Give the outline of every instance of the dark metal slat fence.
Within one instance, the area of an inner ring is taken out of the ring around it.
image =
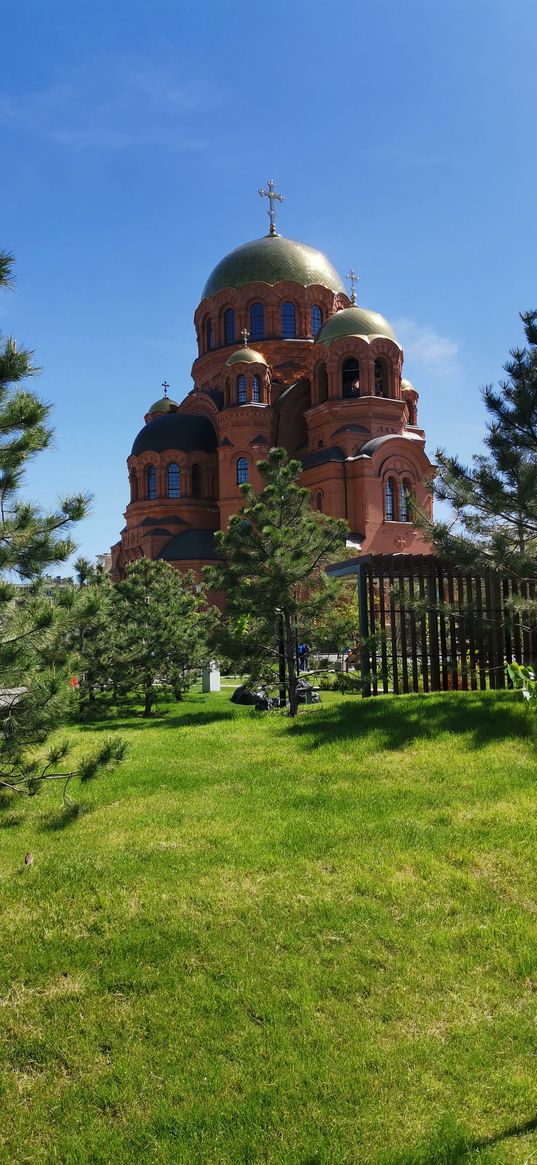
[[[335,575],[353,574],[357,576],[364,695],[405,692],[502,688],[506,686],[505,663],[514,660],[522,664],[537,664],[537,629],[534,615],[529,609],[535,601],[534,582],[518,582],[492,574],[462,573],[433,555],[396,555],[373,555],[336,565],[329,571]]]

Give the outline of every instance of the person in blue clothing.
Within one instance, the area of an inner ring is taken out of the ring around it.
[[[306,644],[298,644],[299,670],[304,671],[308,669],[309,655],[309,646]]]

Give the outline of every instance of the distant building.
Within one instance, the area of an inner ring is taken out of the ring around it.
[[[101,566],[104,573],[109,574],[112,568],[112,556],[111,552],[107,552],[100,554],[96,555],[96,561],[97,565]]]
[[[434,474],[418,419],[418,392],[403,376],[403,350],[391,325],[382,315],[355,302],[353,271],[348,274],[354,290],[349,298],[342,279],[325,255],[308,245],[279,236],[274,225],[273,201],[278,197],[270,186],[270,234],[242,245],[221,260],[209,276],[194,316],[199,351],[192,368],[194,387],[179,405],[165,394],[149,406],[127,461],[130,487],[125,526],[112,552],[112,577],[121,578],[127,564],[140,556],[166,560],[180,569],[193,568],[199,580],[202,567],[216,558],[214,535],[241,506],[240,483],[261,484],[255,464],[276,444],[303,462],[302,484],[310,490],[313,509],[349,520],[352,544],[365,552],[423,552],[429,549],[422,533],[410,522],[409,494],[429,513],[432,504],[425,482]]]
[[[73,585],[73,577],[53,576],[46,575],[42,577],[43,591],[42,593],[50,597],[59,590]],[[33,584],[30,581],[26,582],[13,583],[17,592],[24,593]]]

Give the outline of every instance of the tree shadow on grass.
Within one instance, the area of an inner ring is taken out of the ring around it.
[[[527,1121],[512,1125],[488,1137],[475,1139],[466,1134],[450,1120],[444,1121],[424,1146],[400,1150],[382,1159],[382,1165],[468,1165],[479,1154],[505,1141],[525,1136],[537,1130],[537,1115]]]
[[[433,741],[445,732],[465,736],[468,747],[476,749],[510,738],[531,739],[533,734],[531,723],[519,696],[509,692],[495,693],[441,693],[424,696],[380,696],[368,699],[348,697],[337,706],[316,711],[296,721],[287,728],[313,749],[335,742],[359,738],[367,740],[370,735],[372,749],[399,749],[417,741]]]
[[[165,711],[145,720],[140,714],[132,714],[127,717],[119,715],[115,718],[91,723],[85,722],[78,725],[81,732],[104,732],[109,733],[117,730],[121,732],[135,730],[157,731],[161,728],[182,728],[203,726],[223,721],[235,719],[235,714],[230,710],[201,710],[197,712],[187,712],[177,715],[168,715]]]
[[[73,803],[62,806],[44,814],[40,820],[38,828],[43,832],[60,832],[67,828],[80,818],[89,814],[92,810],[90,806]]]

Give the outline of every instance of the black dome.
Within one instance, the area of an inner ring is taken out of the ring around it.
[[[189,560],[199,559],[206,560],[218,560],[221,556],[215,540],[213,531],[204,529],[190,529],[173,537],[160,553],[159,558],[166,561]]]
[[[216,451],[217,443],[216,433],[210,421],[204,416],[176,413],[160,416],[143,427],[135,438],[131,453],[135,456],[147,451],[160,453],[170,449],[186,452],[197,450],[212,453]]]

